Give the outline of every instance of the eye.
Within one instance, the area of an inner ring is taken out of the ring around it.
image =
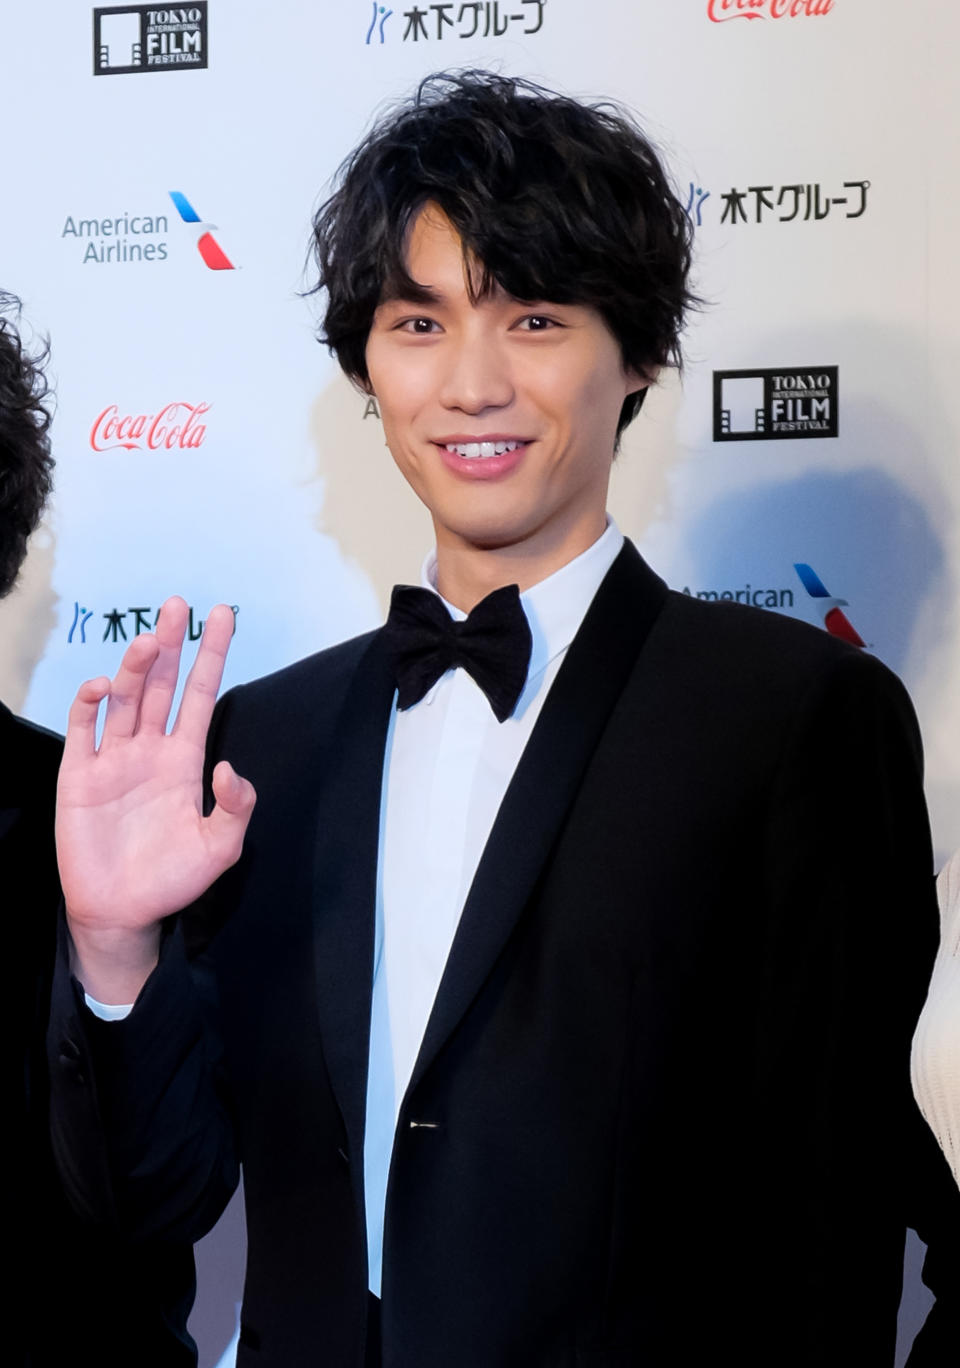
[[[561,326],[556,320],[548,316],[540,314],[529,314],[520,319],[516,325],[519,330],[538,332],[546,331]]]
[[[396,330],[416,335],[429,335],[440,330],[439,325],[436,321],[426,317],[417,316],[399,320],[394,326]]]

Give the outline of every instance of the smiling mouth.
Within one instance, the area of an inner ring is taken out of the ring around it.
[[[513,452],[527,443],[519,440],[498,440],[461,443],[444,443],[444,449],[449,453],[470,460],[483,460]]]

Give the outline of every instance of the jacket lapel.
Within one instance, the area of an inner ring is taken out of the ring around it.
[[[627,541],[602,583],[560,669],[503,800],[467,898],[408,1089],[409,1097],[480,989],[535,887],[611,712],[624,687],[644,641],[666,597],[667,587],[647,566],[631,543]]]
[[[321,1037],[330,1081],[343,1117],[352,1154],[362,1154],[372,988],[380,812],[384,750],[395,686],[382,645],[382,633],[376,632],[358,662],[336,725],[319,807],[315,873],[315,955]],[[363,1164],[354,1163],[353,1172],[359,1178]]]

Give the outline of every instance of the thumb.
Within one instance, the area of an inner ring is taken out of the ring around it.
[[[244,833],[256,801],[256,794],[252,784],[237,774],[228,761],[220,761],[213,770],[212,783],[215,806],[208,819],[211,832],[226,848],[224,853],[231,864],[240,857]]]
[[[252,812],[256,799],[256,794],[252,784],[247,780],[239,776],[228,761],[222,760],[215,767],[212,776],[212,789],[217,805],[229,814],[243,817],[246,822]]]

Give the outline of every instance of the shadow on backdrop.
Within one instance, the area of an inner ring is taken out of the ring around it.
[[[749,488],[717,498],[689,527],[689,544],[699,584],[740,587],[747,564],[755,582],[794,584],[794,616],[815,621],[816,613],[792,567],[796,561],[809,562],[817,571],[832,594],[849,602],[845,612],[873,652],[900,676],[932,675],[942,691],[950,686],[935,665],[942,644],[951,639],[954,612],[945,549],[924,505],[906,487],[877,466],[832,473],[819,469],[794,479]],[[906,1250],[903,1292],[898,1319],[896,1368],[901,1368],[933,1300],[920,1278],[925,1247],[911,1231]]]
[[[360,568],[372,584],[385,616],[392,588],[397,582],[419,583],[419,569],[434,540],[429,514],[399,473],[387,448],[376,402],[358,393],[339,372],[315,401],[310,416],[310,434],[317,455],[316,472],[324,484],[322,505],[317,517],[317,530],[335,539],[346,559]]]
[[[56,545],[51,529],[44,522],[30,540],[27,555],[14,589],[0,603],[0,698],[15,713],[22,712],[33,674],[45,654],[49,640],[56,626],[59,598],[53,587],[53,579]],[[62,731],[67,723],[65,715],[57,728]]]
[[[866,467],[834,473],[820,469],[794,479],[740,490],[717,499],[689,528],[689,547],[698,572],[697,584],[742,587],[746,564],[756,583],[765,574],[771,583],[789,585],[795,591],[793,616],[816,621],[816,603],[809,599],[793,567],[797,561],[812,564],[832,595],[848,600],[847,614],[871,650],[899,675],[915,673],[917,663],[931,659],[945,639],[952,612],[944,549],[924,507],[908,490],[880,468]]]

